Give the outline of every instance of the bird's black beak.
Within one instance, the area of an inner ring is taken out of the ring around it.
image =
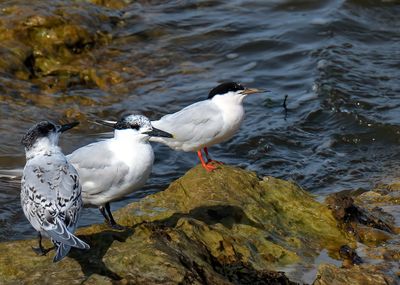
[[[64,132],[80,124],[78,123],[80,122],[74,122],[66,124],[60,126],[60,129],[59,127],[58,132]]]
[[[243,94],[248,95],[258,93],[269,92],[268,90],[264,90],[255,88],[247,88],[242,91],[240,92]]]
[[[93,122],[95,122],[95,123],[106,126],[113,128],[114,128],[117,122],[115,121],[101,120],[97,120]]]
[[[154,137],[158,137],[173,138],[173,135],[167,132],[157,129],[153,127],[153,129],[151,131],[147,132],[148,135]]]

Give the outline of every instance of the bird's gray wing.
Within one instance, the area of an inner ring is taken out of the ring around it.
[[[206,100],[191,105],[173,114],[166,115],[157,121],[153,121],[152,125],[157,128],[170,133],[175,137],[171,140],[184,141],[195,141],[200,142],[215,137],[220,132],[223,127],[224,121],[221,112],[215,104],[210,100]]]
[[[107,141],[100,141],[80,148],[67,156],[68,159],[78,171],[84,196],[93,195],[109,190],[113,186],[118,186],[124,179],[130,168],[125,164],[114,159],[113,158],[113,153],[109,150]]]

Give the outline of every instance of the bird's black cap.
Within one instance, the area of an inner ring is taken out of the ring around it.
[[[23,137],[21,141],[21,142],[24,146],[28,148],[32,146],[33,144],[38,138],[47,136],[49,133],[56,130],[56,125],[48,121],[41,121],[30,128]]]
[[[235,82],[226,82],[219,85],[214,88],[209,92],[208,99],[210,99],[214,97],[216,95],[221,95],[229,92],[233,92],[246,89],[240,84]]]
[[[60,132],[60,133],[70,129],[78,125],[79,123],[80,122],[75,122],[62,125],[57,125],[49,121],[41,121],[30,128],[23,137],[21,141],[22,144],[27,148],[28,148],[32,147],[36,140],[40,138],[48,136],[51,132]]]

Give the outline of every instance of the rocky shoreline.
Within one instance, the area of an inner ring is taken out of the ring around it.
[[[73,250],[61,263],[52,263],[52,251],[46,256],[36,256],[30,248],[37,241],[31,240],[0,243],[0,284],[22,283],[27,284],[198,284],[294,284],[302,283],[325,284],[399,284],[398,263],[400,252],[398,233],[399,229],[395,219],[385,210],[399,211],[400,185],[381,186],[374,190],[361,193],[348,191],[330,196],[325,205],[318,202],[308,193],[292,183],[271,177],[258,178],[255,173],[224,165],[216,171],[208,173],[198,166],[189,171],[181,178],[173,182],[165,191],[148,196],[136,203],[130,204],[114,213],[119,222],[129,228],[120,232],[108,229],[105,225],[94,225],[77,231],[80,237],[90,243],[92,248],[88,251]],[[341,267],[321,262],[312,281],[299,277],[307,268],[317,268],[316,259],[324,251],[331,259],[342,263]],[[296,275],[284,268],[297,268]]]

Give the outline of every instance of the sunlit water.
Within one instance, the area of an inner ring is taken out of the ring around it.
[[[226,163],[257,171],[261,175],[270,175],[294,181],[309,191],[322,195],[345,189],[368,188],[378,182],[394,179],[397,175],[400,155],[400,6],[386,1],[294,1],[167,1],[139,1],[120,11],[111,11],[120,24],[109,26],[114,40],[95,51],[94,55],[108,54],[116,62],[122,62],[129,67],[141,67],[141,77],[129,78],[118,88],[105,91],[95,87],[77,86],[55,94],[39,91],[33,82],[16,80],[9,74],[0,74],[0,89],[4,99],[0,105],[0,240],[22,239],[34,236],[35,232],[23,215],[19,199],[19,176],[25,162],[23,149],[19,142],[23,134],[33,123],[43,119],[59,120],[67,107],[93,118],[115,119],[129,112],[140,112],[154,119],[207,97],[208,91],[219,82],[229,80],[239,81],[250,87],[265,88],[273,92],[249,96],[245,102],[247,116],[239,133],[230,141],[211,148],[211,155]],[[113,210],[144,196],[164,189],[199,161],[194,153],[175,152],[164,146],[155,145],[156,159],[152,176],[142,191],[112,205]],[[83,122],[79,127],[64,135],[61,142],[64,152],[68,153],[81,146],[107,136],[106,129]],[[101,223],[103,219],[96,209],[85,209],[80,224]],[[286,115],[282,106],[285,94],[288,95],[287,105],[289,109]],[[90,104],[80,104],[82,98],[91,98]],[[33,93],[31,99],[20,95]]]

